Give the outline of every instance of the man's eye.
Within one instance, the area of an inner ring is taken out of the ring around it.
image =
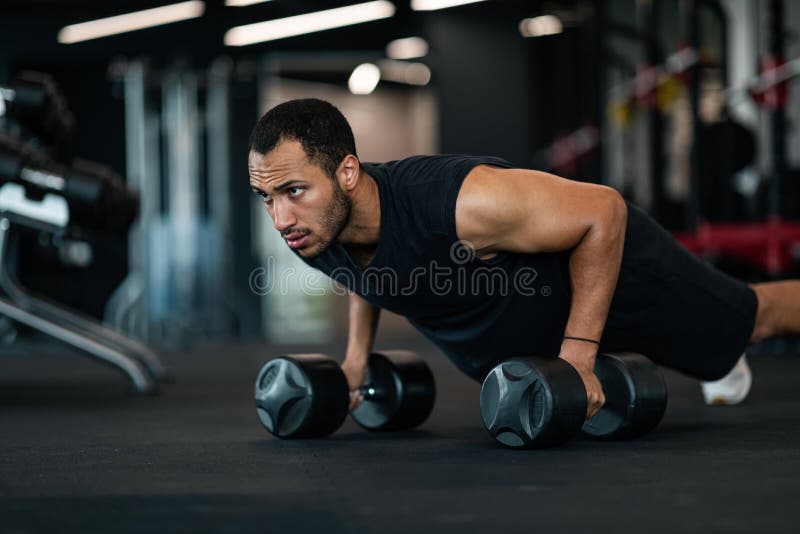
[[[303,190],[303,188],[299,187],[292,187],[288,189],[290,196],[298,196]]]
[[[266,193],[262,192],[259,192],[258,195],[264,202],[270,202],[272,199],[270,195]]]

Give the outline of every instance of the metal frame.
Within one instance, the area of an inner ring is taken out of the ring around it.
[[[167,373],[157,354],[144,345],[113,330],[92,319],[84,317],[69,309],[33,296],[18,283],[13,266],[14,255],[12,250],[15,244],[14,223],[6,213],[0,216],[0,287],[11,300],[0,297],[0,314],[68,344],[112,366],[128,377],[136,393],[153,393],[157,388],[157,382],[167,379]]]

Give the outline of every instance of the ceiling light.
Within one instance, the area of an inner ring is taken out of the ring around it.
[[[389,58],[398,60],[424,57],[428,54],[429,48],[428,43],[423,39],[419,37],[410,37],[391,41],[386,47],[386,54]]]
[[[423,86],[428,84],[431,78],[431,72],[427,65],[417,62],[409,62],[393,60],[383,60],[379,62],[380,74],[381,79],[394,82]]]
[[[522,20],[519,25],[520,34],[524,37],[536,37],[559,34],[563,31],[563,23],[559,18],[553,15],[544,15]]]
[[[267,2],[272,0],[225,0],[225,6],[230,7],[241,7]]]
[[[395,12],[395,6],[391,2],[383,0],[369,2],[300,15],[241,26],[235,27],[227,31],[224,37],[224,44],[231,46],[242,46],[262,42],[269,41],[367,22],[391,17]]]
[[[412,9],[418,11],[427,11],[443,9],[456,6],[480,2],[485,0],[412,0],[411,5]]]
[[[65,44],[69,44],[132,31],[166,24],[199,17],[204,13],[205,7],[204,2],[197,0],[193,0],[175,4],[119,15],[66,26],[58,32],[58,42]]]
[[[373,92],[380,80],[381,76],[381,71],[377,66],[371,63],[365,63],[356,67],[353,71],[348,81],[348,86],[352,94],[361,95],[367,95]]]

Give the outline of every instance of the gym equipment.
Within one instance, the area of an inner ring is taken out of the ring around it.
[[[115,59],[108,68],[112,79],[124,97],[125,125],[125,173],[128,185],[140,192],[140,214],[128,237],[128,274],[105,306],[104,321],[142,340],[167,346],[261,334],[260,298],[238,282],[251,274],[251,223],[240,211],[252,199],[233,185],[233,162],[247,157],[247,134],[232,126],[240,121],[249,125],[251,112],[258,107],[254,80],[235,74],[235,61],[221,56],[204,69],[193,68],[180,61],[154,64],[143,59]]]
[[[145,345],[74,311],[31,294],[17,282],[15,264],[19,228],[32,228],[49,235],[63,237],[74,233],[82,234],[89,230],[126,232],[137,214],[138,196],[125,188],[123,180],[109,169],[89,162],[75,163],[71,166],[62,165],[13,138],[0,134],[0,287],[8,298],[0,298],[0,314],[62,341],[113,366],[126,375],[137,392],[144,393],[156,391],[157,382],[167,379],[167,374],[157,354]]]
[[[342,425],[347,414],[349,395],[346,379],[337,362],[324,354],[290,354],[271,360],[262,367],[255,382],[255,401],[259,418],[266,429],[278,438],[307,438],[324,436],[332,433]],[[368,430],[397,430],[414,428],[426,420],[432,410],[435,399],[435,384],[430,368],[415,354],[409,351],[393,350],[374,352],[370,355],[365,385],[359,388],[365,400],[350,414],[358,424]]]
[[[348,403],[348,386],[345,377],[336,361],[323,354],[291,354],[269,361],[259,372],[255,385],[255,398],[258,416],[265,428],[278,438],[299,438],[318,437],[330,434],[341,426],[347,413]]]
[[[65,199],[69,207],[69,224],[91,229],[110,229],[118,231],[127,231],[138,213],[138,194],[125,188],[123,180],[110,169],[102,165],[84,160],[76,160],[69,166],[58,163],[26,146],[14,138],[0,134],[0,185],[11,181],[25,187],[26,196],[43,199],[49,194],[59,195]]]
[[[585,388],[578,372],[567,361],[557,358],[525,357],[503,362],[492,369],[483,382],[480,397],[480,409],[484,424],[490,435],[503,445],[514,448],[541,448],[555,446],[563,443],[578,433],[585,419],[587,408]]]
[[[576,130],[557,138],[548,146],[536,151],[532,158],[533,167],[552,170],[563,175],[575,174],[579,162],[589,154],[598,146],[600,141],[598,127],[594,125],[584,125]]]
[[[75,119],[68,106],[66,99],[55,81],[47,74],[31,71],[23,71],[18,74],[9,86],[0,86],[0,119],[11,118],[30,132],[43,140],[51,143],[58,144],[65,140],[74,129]]]
[[[800,243],[800,223],[786,220],[778,216],[770,216],[764,222],[748,223],[712,223],[701,221],[693,232],[677,233],[674,237],[689,250],[703,257],[711,257],[719,255],[728,255],[734,258],[740,259],[749,265],[761,268],[771,276],[777,277],[790,271],[795,262],[795,251]]]
[[[598,354],[594,370],[603,388],[606,399],[604,406],[594,417],[585,421],[582,427],[583,433],[596,439],[631,439],[645,435],[656,427],[663,417],[667,403],[667,394],[666,385],[656,366],[649,359],[634,353]]]
[[[170,377],[168,372],[161,362],[159,355],[148,346],[113,329],[106,326],[90,317],[86,317],[75,311],[35,295],[22,286],[17,278],[16,254],[19,238],[17,225],[11,223],[10,219],[0,219],[0,289],[16,304],[33,314],[61,325],[80,338],[92,340],[113,350],[132,355],[138,360],[157,381],[168,381]],[[0,209],[2,209],[3,192],[0,188]],[[149,384],[145,389],[150,389]]]
[[[365,386],[360,387],[364,400],[352,413],[353,418],[359,425],[368,430],[396,430],[413,428],[423,423],[431,413],[435,399],[435,384],[433,376],[427,364],[413,352],[398,350],[373,353],[370,358]]]
[[[560,445],[581,431],[596,439],[627,439],[642,436],[657,426],[663,416],[666,406],[666,387],[654,364],[641,355],[630,353],[617,354],[598,354],[594,370],[603,387],[606,397],[606,404],[592,419],[585,420],[587,405],[585,387],[577,371],[565,361],[558,358],[527,357],[510,360],[499,364],[487,376],[481,389],[480,408],[484,424],[489,434],[502,444],[514,448],[540,448]]]
[[[784,62],[785,46],[785,22],[783,2],[775,1],[766,3],[766,31],[768,46],[762,61],[762,71],[743,87],[725,91],[729,99],[738,94],[746,94],[768,112],[770,131],[770,153],[771,167],[767,198],[767,211],[762,221],[713,223],[706,220],[701,208],[702,187],[692,186],[691,209],[686,231],[675,235],[676,239],[693,252],[704,257],[729,257],[765,272],[771,278],[780,278],[789,275],[796,263],[796,251],[800,243],[800,224],[796,220],[796,209],[791,195],[786,192],[792,185],[788,179],[787,164],[786,106],[788,97],[787,83],[800,75],[800,57]],[[695,163],[695,174],[701,177],[703,170],[702,160]],[[696,152],[705,156],[705,148],[703,144]]]

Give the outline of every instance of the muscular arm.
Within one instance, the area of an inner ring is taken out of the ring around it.
[[[459,193],[456,208],[456,225],[459,238],[472,244],[479,257],[501,252],[551,252],[571,250],[569,265],[572,293],[571,308],[564,335],[599,340],[603,330],[619,272],[622,256],[627,215],[626,206],[621,196],[611,188],[568,180],[538,171],[477,166],[466,178]],[[592,372],[597,350],[597,345],[580,341],[563,340],[560,356],[575,366],[585,381],[595,379]],[[587,391],[590,397],[589,416],[593,415],[603,403],[602,391],[587,382]],[[600,395],[593,401],[592,394],[596,388]]]
[[[342,369],[346,376],[351,393],[349,409],[353,409],[363,400],[357,390],[364,382],[368,360],[374,341],[380,314],[380,309],[352,292],[349,295],[349,323],[348,340],[345,359],[342,365]]]
[[[349,325],[347,349],[345,359],[358,363],[365,363],[371,350],[374,341],[380,315],[380,308],[370,303],[351,291],[349,295]]]

